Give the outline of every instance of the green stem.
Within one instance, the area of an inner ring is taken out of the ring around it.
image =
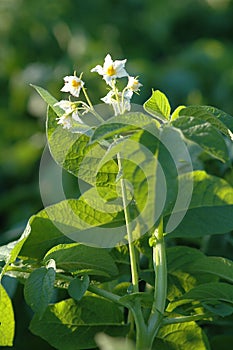
[[[211,314],[209,313],[205,313],[201,314],[197,314],[189,316],[183,316],[172,318],[166,317],[168,318],[163,319],[162,324],[164,325],[173,324],[189,322],[194,321],[202,320],[207,318],[211,316]]]
[[[92,104],[85,88],[83,87],[82,86],[82,90],[85,97],[92,113],[93,113],[100,122],[104,122],[104,120],[95,110]]]
[[[97,287],[93,285],[89,285],[88,290],[93,293],[103,297],[107,299],[123,306],[124,306],[120,301],[120,296],[117,295],[103,289]]]
[[[156,335],[163,320],[164,313],[165,309],[167,292],[167,272],[166,259],[164,238],[163,231],[163,218],[161,218],[158,228],[154,231],[155,241],[155,245],[153,248],[153,263],[155,274],[155,280],[154,301],[152,307],[151,314],[149,318],[148,325],[148,335],[151,342],[151,346]]]
[[[131,268],[131,274],[133,290],[134,294],[139,292],[138,280],[137,259],[134,245],[133,244],[133,236],[130,225],[130,215],[127,203],[127,192],[124,180],[122,177],[120,181],[122,195],[122,199],[125,218],[127,235],[129,247],[130,262]],[[147,338],[148,340],[147,333],[147,328],[143,316],[140,302],[138,299],[133,306],[134,307],[129,307],[129,312],[131,312],[133,316],[136,327],[136,350],[148,349]],[[117,157],[119,169],[119,173],[123,175],[123,168],[120,155],[118,152]]]
[[[125,179],[121,178],[120,181],[122,196],[123,206],[126,225],[127,236],[129,245],[129,252],[130,258],[131,272],[132,280],[133,292],[137,292],[139,291],[138,286],[138,281],[137,262],[135,248],[133,244],[133,237],[130,226],[130,215],[127,204],[127,192],[124,180]],[[117,155],[118,164],[119,168],[119,173],[123,173],[122,168],[122,164],[119,152]]]

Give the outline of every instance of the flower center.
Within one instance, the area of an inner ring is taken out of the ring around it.
[[[108,76],[112,76],[116,74],[116,70],[115,69],[112,64],[111,67],[110,65],[107,69],[107,72],[106,72]]]
[[[72,87],[76,88],[80,87],[81,83],[78,81],[73,79],[71,83]]]

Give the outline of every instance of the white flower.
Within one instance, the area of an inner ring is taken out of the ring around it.
[[[112,104],[112,103],[117,101],[112,98],[114,94],[114,91],[112,90],[110,90],[105,97],[101,98],[102,101],[107,104]]]
[[[72,126],[72,119],[70,115],[64,114],[64,115],[56,119],[58,120],[57,124],[61,124],[63,127],[63,129],[70,129]]]
[[[61,90],[63,92],[70,92],[73,96],[78,97],[79,97],[80,91],[83,86],[84,86],[84,82],[79,78],[76,76],[65,76],[64,79],[65,84]]]
[[[70,101],[66,100],[62,100],[54,104],[54,106],[57,106],[64,110],[66,114],[68,114],[72,113],[75,109],[76,107],[74,103]]]
[[[66,129],[70,129],[73,125],[73,120],[79,123],[82,123],[83,125],[83,122],[79,116],[79,115],[76,104],[73,102],[66,100],[62,100],[54,104],[54,106],[58,106],[62,109],[63,109],[65,113],[62,116],[57,118],[59,124],[63,125],[63,128]]]
[[[130,103],[130,99],[126,98],[124,94],[123,99],[122,98],[122,94],[120,91],[118,94],[118,99],[113,98],[113,97],[115,94],[116,93],[112,90],[110,90],[106,96],[100,99],[105,103],[113,106],[115,116],[122,114],[126,111],[130,111],[131,107]]]
[[[126,87],[128,89],[133,90],[131,91],[136,92],[140,90],[140,88],[142,85],[138,80],[138,79],[131,76],[128,76],[128,83]]]
[[[91,72],[96,72],[101,75],[102,75],[107,84],[111,86],[112,80],[114,79],[123,77],[128,76],[128,74],[124,68],[125,64],[127,60],[119,60],[113,61],[109,53],[105,58],[104,64],[103,67],[99,65],[98,65],[91,70]]]

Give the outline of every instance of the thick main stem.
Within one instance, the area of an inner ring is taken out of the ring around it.
[[[155,241],[155,245],[153,248],[153,262],[155,274],[155,280],[154,301],[152,307],[151,314],[148,323],[148,334],[151,341],[151,346],[156,335],[162,322],[164,314],[166,302],[167,290],[167,268],[166,261],[165,246],[163,230],[163,220],[161,217],[160,223],[158,227],[154,233]]]

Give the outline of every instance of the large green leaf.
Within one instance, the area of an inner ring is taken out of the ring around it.
[[[168,280],[168,288],[167,299],[171,301],[181,296],[186,292],[200,284],[210,282],[215,282],[218,278],[210,274],[199,271],[189,271],[188,267],[203,258],[205,258],[204,254],[199,250],[190,247],[180,246],[167,248],[167,258]]]
[[[172,123],[175,127],[181,130],[185,137],[187,139],[198,144],[200,146],[208,153],[214,157],[224,162],[228,160],[229,158],[228,150],[223,136],[210,122],[197,118],[190,116],[181,116]]]
[[[168,305],[167,310],[170,312],[175,310],[176,308],[190,303],[199,301],[207,310],[222,316],[233,313],[233,285],[221,282],[213,282],[209,283],[205,283],[200,285],[193,288],[189,291],[181,296],[178,300],[175,300]],[[222,307],[220,303],[224,303]],[[193,306],[195,309],[195,302]]]
[[[142,235],[149,230],[158,220],[163,211],[168,211],[175,206],[177,195],[179,198],[177,178],[180,173],[191,170],[191,160],[186,146],[179,130],[172,127],[165,127],[159,130],[156,123],[148,123],[152,119],[142,114],[129,114],[129,119],[125,122],[127,129],[130,124],[142,127],[141,131],[136,132],[131,136],[113,144],[107,150],[102,146],[95,143],[90,145],[89,139],[86,135],[82,135],[76,139],[75,144],[68,150],[59,144],[66,138],[66,135],[62,136],[63,128],[59,131],[56,124],[54,133],[50,134],[53,129],[53,124],[54,118],[51,110],[48,115],[48,136],[51,147],[55,149],[51,152],[58,152],[60,146],[66,152],[61,153],[61,159],[58,153],[55,157],[60,164],[73,173],[78,174],[80,178],[97,187],[97,193],[93,189],[93,194],[96,198],[100,194],[104,200],[118,199],[118,203],[123,203],[118,193],[121,193],[121,189],[116,182],[121,174],[130,185],[132,189],[133,196],[131,196],[130,209],[132,217],[132,231],[140,223],[140,231]],[[112,132],[118,132],[122,131],[122,126],[118,124],[112,124],[109,122],[98,128],[96,136],[98,140],[102,140],[102,138],[112,136]],[[123,166],[123,172],[120,174],[115,159],[119,153]],[[135,237],[136,239],[139,230],[135,230]],[[121,123],[123,124],[124,118],[122,117]],[[65,142],[71,144],[72,140]],[[128,187],[129,193],[131,193],[130,187]],[[116,123],[116,118],[112,118]],[[137,221],[133,219],[137,216]]]
[[[159,331],[153,345],[153,349],[166,350],[209,350],[208,344],[204,334],[201,328],[194,322],[188,322],[163,326],[162,326]]]
[[[125,115],[120,115],[116,117],[109,118],[104,124],[102,124],[96,128],[91,139],[92,142],[115,137],[117,135],[122,135],[137,131],[144,129],[151,130],[148,128],[152,127],[152,130],[155,126],[157,127],[161,126],[156,121],[156,120],[145,114],[137,112],[133,113],[128,113]]]
[[[200,285],[195,288],[194,288],[182,296],[182,300],[199,300],[203,301],[212,300],[218,300],[227,302],[233,304],[233,285],[228,284],[226,283],[221,282],[217,283],[208,283]]]
[[[208,174],[203,171],[194,171],[194,172],[181,175],[179,179],[179,185],[182,189],[183,197],[180,198],[179,206],[177,206],[177,211],[173,215],[174,223],[177,215],[177,226],[174,230],[170,230],[166,225],[169,216],[165,217],[165,229],[168,233],[170,237],[186,237],[184,236],[198,237],[206,235],[221,233],[225,233],[233,229],[233,188],[224,180]],[[190,187],[190,181],[193,185],[193,190],[190,204],[187,206],[187,194]],[[185,217],[179,222],[181,213]]]
[[[39,318],[42,317],[53,295],[55,278],[56,274],[56,270],[52,267],[42,267],[35,270],[31,273],[26,281],[24,289],[24,296],[27,303],[32,309],[33,311],[37,313]]]
[[[143,106],[146,111],[147,112],[159,119],[163,121],[165,121],[169,120],[170,116],[171,108],[168,100],[164,93],[158,90],[154,91],[152,91],[152,96],[145,102]]]
[[[30,219],[29,224],[31,228],[31,233],[21,250],[20,256],[42,259],[46,252],[54,246],[59,244],[70,243],[74,241],[100,247],[111,247],[123,239],[126,233],[124,225],[125,225],[124,216],[118,205],[109,205],[97,200],[95,191],[92,189],[85,194],[85,198],[80,197],[79,199],[66,200],[46,208]],[[111,225],[106,227],[106,224]]]
[[[13,344],[14,335],[15,331],[15,326],[14,313],[12,305],[11,300],[8,295],[3,286],[0,283],[0,346],[12,346]]]
[[[181,110],[179,114],[182,115],[191,116],[195,117],[200,118],[203,120],[207,120],[208,121],[220,131],[225,134],[229,136],[229,134],[226,129],[226,128],[233,132],[233,117],[225,112],[221,110],[211,106],[203,106],[193,105]],[[215,120],[218,119],[218,121]]]
[[[84,296],[81,301],[77,302],[72,299],[68,299],[48,307],[41,320],[35,315],[30,325],[30,330],[35,334],[41,337],[58,350],[88,349],[96,347],[96,344],[94,340],[95,335],[100,332],[103,332],[113,336],[124,336],[128,330],[128,326],[123,324],[123,314],[115,304],[99,297],[89,296]]]
[[[199,250],[197,249],[185,246],[177,246],[173,247],[167,247],[167,265],[168,273],[173,274],[180,271],[188,272],[197,277],[201,274],[207,274],[214,275],[228,282],[233,283],[233,262],[230,260],[222,257],[206,256]]]
[[[67,130],[62,128],[62,126],[57,124],[56,118],[56,114],[50,106],[47,115],[47,138],[50,151],[55,161],[62,167],[76,176],[92,185],[96,183],[97,169],[99,168],[99,164],[106,151],[104,147],[97,143],[89,144],[90,139],[89,135],[72,133]],[[110,173],[115,172],[115,162],[113,161],[108,164],[108,173],[106,168],[103,176],[108,177]]]
[[[228,282],[233,283],[233,262],[230,260],[225,258],[219,257],[214,257],[210,256],[212,257],[203,257],[192,262],[186,265],[186,271],[190,271],[189,272],[198,274],[199,273],[207,273],[215,275]]]
[[[215,128],[219,130],[220,132],[229,137],[229,133],[228,128],[220,119],[211,112],[211,108],[210,106],[208,110],[205,106],[189,106],[179,111],[179,115],[182,116],[191,116],[197,118],[198,118],[209,123]]]
[[[99,270],[110,276],[117,275],[118,271],[113,259],[110,255],[107,250],[99,248],[92,247],[77,243],[73,243],[69,244],[62,244],[54,247],[45,255],[44,260],[55,259],[57,267],[69,272],[76,272],[87,269],[88,269],[91,273],[92,269],[94,274]]]
[[[31,230],[30,234],[27,240],[24,244],[19,254],[22,257],[26,257],[38,259],[42,259],[46,252],[52,247],[61,243],[69,243],[73,241],[65,236],[51,220],[45,210],[41,210],[38,214],[34,215],[29,219],[28,224],[30,226]]]
[[[169,126],[159,129],[153,124],[149,132],[147,128],[136,133],[129,138],[111,147],[108,151],[106,155],[107,160],[119,153],[122,160],[123,169],[121,175],[129,186],[129,192],[133,194],[133,200],[130,204],[135,203],[138,215],[135,220],[140,224],[140,231],[141,235],[145,233],[155,225],[162,213],[171,212],[176,205],[176,199],[180,197],[178,185],[178,175],[183,173],[192,169],[190,156],[181,134],[179,130]],[[191,193],[192,187],[189,192]]]
[[[175,271],[184,270],[191,262],[194,263],[199,260],[205,257],[205,255],[199,250],[194,248],[183,246],[177,246],[173,247],[168,247],[167,250],[167,268],[169,273],[173,273]]]

